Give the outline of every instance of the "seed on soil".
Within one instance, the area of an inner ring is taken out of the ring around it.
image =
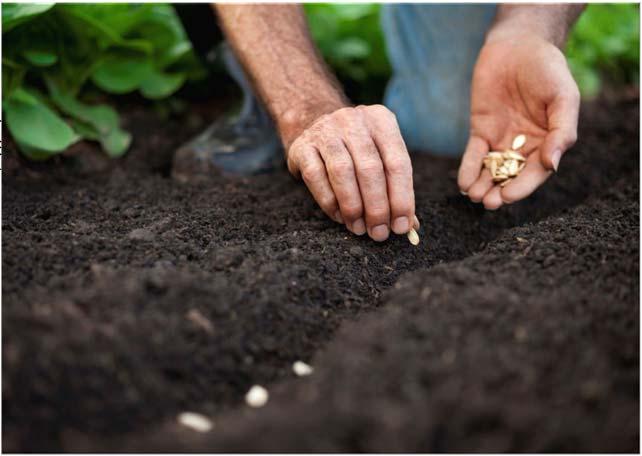
[[[209,431],[213,428],[213,424],[211,420],[205,416],[197,413],[191,412],[183,412],[178,415],[177,419],[180,424],[191,429],[195,431],[204,433]]]
[[[309,365],[306,363],[302,361],[297,361],[292,365],[292,369],[294,373],[298,376],[307,376],[312,374],[313,372],[313,368]]]
[[[410,229],[410,230],[407,234],[407,236],[411,244],[416,246],[417,245],[419,244],[420,240],[418,234],[414,229]]]
[[[209,319],[202,314],[198,309],[192,309],[186,314],[186,318],[190,321],[196,326],[208,333],[211,334],[214,332],[213,326]]]
[[[513,141],[512,144],[512,148],[513,150],[517,150],[524,146],[526,141],[526,136],[522,134],[516,136]]]
[[[259,385],[253,385],[247,393],[245,397],[245,401],[250,407],[257,408],[263,407],[267,403],[269,398],[269,394],[267,390],[263,387]]]

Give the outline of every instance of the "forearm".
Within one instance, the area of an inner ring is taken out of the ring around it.
[[[306,127],[318,117],[349,105],[338,83],[326,67],[310,37],[303,9],[298,5],[266,5],[214,4],[225,35],[247,73],[260,97],[275,121],[286,149]]]
[[[585,8],[585,4],[501,4],[499,8],[495,21],[487,37],[487,42],[491,42],[506,39],[515,39],[521,36],[538,36],[552,43],[560,49],[564,47],[568,32],[574,23]]]

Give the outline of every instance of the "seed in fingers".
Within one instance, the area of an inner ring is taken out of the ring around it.
[[[412,230],[408,231],[407,236],[411,244],[416,246],[417,245],[419,244],[420,240],[418,234],[415,229],[410,229]]]

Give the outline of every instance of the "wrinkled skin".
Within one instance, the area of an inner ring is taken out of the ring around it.
[[[296,139],[289,149],[287,159],[288,167],[291,173],[302,178],[320,207],[331,219],[344,224],[353,234],[362,235],[367,232],[373,240],[382,241],[388,238],[391,229],[398,234],[407,233],[413,226],[418,229],[418,222],[415,216],[415,205],[411,162],[394,114],[382,105],[373,105],[342,108],[319,118]]]

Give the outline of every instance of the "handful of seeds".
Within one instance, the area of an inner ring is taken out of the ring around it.
[[[511,149],[503,152],[493,151],[489,152],[483,161],[484,167],[489,170],[494,182],[499,183],[502,188],[514,178],[518,176],[525,166],[526,159],[518,150],[522,148],[526,141],[525,135],[518,135],[513,141]]]

